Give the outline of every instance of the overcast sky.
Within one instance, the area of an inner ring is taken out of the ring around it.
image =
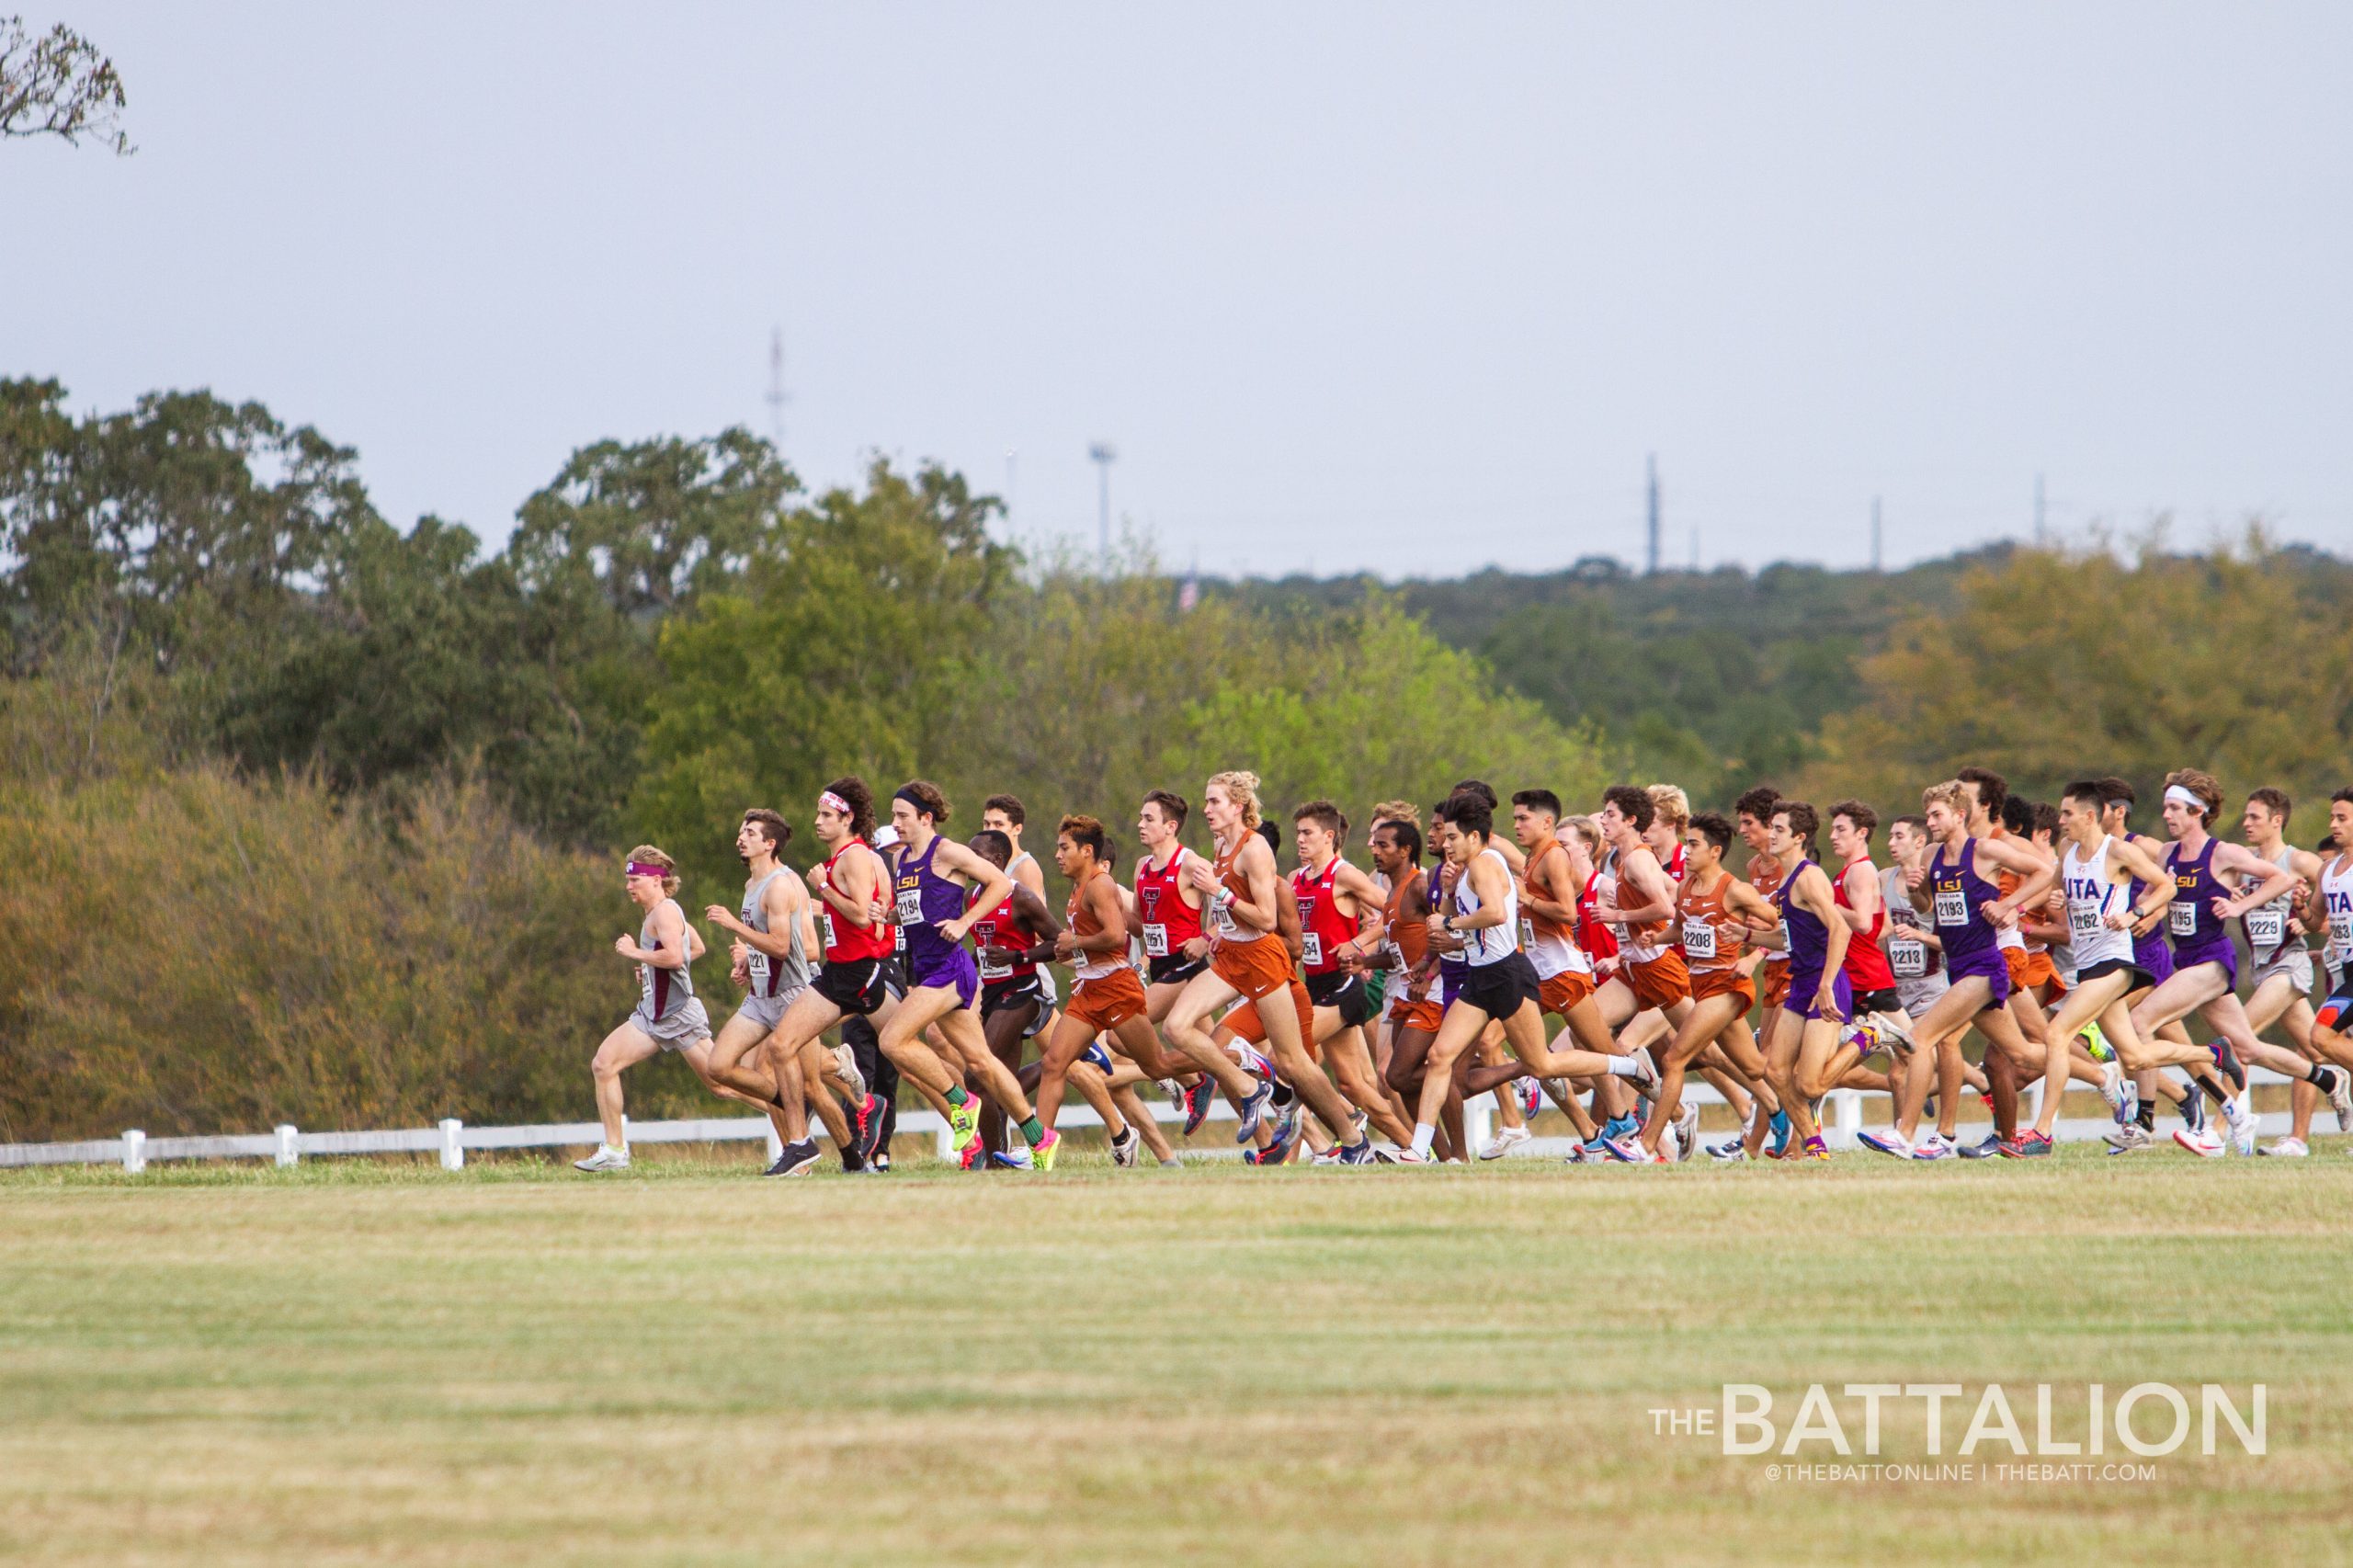
[[[1212,6],[133,6],[84,1],[26,17],[76,24],[112,54],[129,87],[133,158],[20,142],[0,145],[0,371],[61,377],[78,408],[116,409],[153,387],[210,387],[354,445],[378,504],[398,522],[430,510],[502,540],[517,503],[589,440],[768,426],[769,332],[786,338],[785,451],[813,485],[854,482],[869,455],[941,460],[1011,499],[1017,535],[1095,534],[1094,438],[1116,442],[1112,505],[1179,567],[1429,574],[1641,554],[1644,455],[1658,454],[1669,559],[1865,562],[1872,496],[1884,497],[1889,563],[2030,529],[2038,471],[2056,530],[2172,513],[2191,537],[2260,510],[2289,536],[2353,551],[2352,5]]]

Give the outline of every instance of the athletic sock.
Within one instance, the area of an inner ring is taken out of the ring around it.
[[[958,1086],[951,1086],[945,1096],[951,1106],[960,1108],[968,1102],[969,1096],[965,1090]]]
[[[2159,1096],[2153,1094],[2140,1101],[2136,1114],[2136,1123],[2143,1131],[2154,1132],[2157,1103]]]
[[[2226,1101],[2228,1097],[2221,1086],[2213,1080],[2206,1078],[2194,1079],[2197,1088],[2219,1106]]]
[[[1436,1128],[1431,1124],[1416,1122],[1415,1130],[1412,1149],[1415,1154],[1427,1157],[1432,1151]]]
[[[1609,1075],[1638,1079],[1641,1075],[1634,1058],[1631,1056],[1622,1057],[1611,1056],[1608,1064]]]
[[[2336,1081],[2334,1072],[2324,1064],[2311,1063],[2307,1079],[2325,1094],[2332,1092]]]
[[[1043,1140],[1044,1131],[1039,1118],[1034,1114],[1020,1124],[1020,1131],[1029,1143],[1033,1147]]]

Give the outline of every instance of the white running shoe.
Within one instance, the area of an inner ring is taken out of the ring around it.
[[[1677,1142],[1676,1161],[1688,1161],[1699,1144],[1699,1114],[1697,1103],[1687,1097],[1683,1101],[1673,1129]]]
[[[2239,1155],[2249,1156],[2255,1153],[2258,1130],[2257,1119],[2241,1101],[2244,1096],[2233,1096],[2223,1100],[2222,1114],[2231,1149]]]
[[[1646,1051],[1636,1051],[1630,1055],[1636,1067],[1633,1082],[1639,1093],[1646,1099],[1654,1096],[1660,1080],[1658,1070]]]
[[[2259,1148],[2258,1154],[2265,1156],[2297,1158],[2307,1157],[2310,1152],[2306,1142],[2292,1136],[2283,1136],[2269,1145]]]
[[[2210,1128],[2201,1128],[2194,1131],[2185,1126],[2174,1130],[2174,1139],[2180,1146],[2203,1158],[2217,1159],[2222,1158],[2225,1151],[2223,1142],[2213,1133]]]
[[[2123,1153],[2143,1150],[2152,1147],[2154,1142],[2153,1135],[2134,1119],[2103,1134],[2103,1139],[2115,1152]]]
[[[617,1149],[608,1145],[600,1145],[594,1154],[585,1159],[574,1162],[575,1170],[591,1173],[630,1169],[631,1158],[626,1148]]]
[[[1907,1013],[1881,1011],[1870,1015],[1881,1044],[1908,1051],[1914,1048],[1910,1017]]]
[[[2112,1060],[2100,1063],[2101,1083],[2100,1093],[2109,1107],[2113,1117],[2120,1121],[2127,1119],[2125,1080],[2120,1065]]]
[[[868,1083],[858,1064],[855,1052],[850,1045],[846,1042],[835,1046],[833,1051],[836,1072],[850,1086],[852,1104],[862,1104],[870,1092]]]
[[[1497,1160],[1508,1154],[1514,1148],[1532,1141],[1532,1134],[1524,1127],[1506,1126],[1498,1129],[1495,1136],[1479,1153],[1481,1161]]]
[[[1434,1154],[1424,1154],[1409,1145],[1398,1148],[1394,1154],[1393,1163],[1405,1165],[1427,1165],[1438,1164]]]
[[[1179,1082],[1172,1078],[1165,1078],[1157,1081],[1157,1085],[1170,1104],[1182,1108],[1186,1103],[1186,1091]]]
[[[1933,1131],[1915,1142],[1911,1158],[1921,1161],[1933,1161],[1957,1157],[1958,1152],[1951,1142],[1938,1131]]]
[[[2333,1069],[2333,1087],[2328,1093],[2328,1097],[2340,1131],[2353,1130],[2353,1073],[2339,1065]]]

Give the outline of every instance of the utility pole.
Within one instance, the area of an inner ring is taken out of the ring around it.
[[[2038,471],[2035,481],[2034,509],[2034,540],[2038,549],[2048,545],[2044,475]]]
[[[1017,449],[1008,448],[1005,452],[1006,474],[1006,483],[1004,498],[1005,514],[1009,521],[1014,512],[1017,474]]]
[[[1098,466],[1098,510],[1099,558],[1102,568],[1108,572],[1110,561],[1109,540],[1110,509],[1108,492],[1109,467],[1118,456],[1115,447],[1108,441],[1097,441],[1089,447],[1089,458]]]
[[[1647,572],[1655,575],[1661,567],[1661,540],[1662,520],[1661,499],[1654,452],[1647,458]]]
[[[1870,540],[1870,552],[1871,569],[1874,574],[1881,573],[1883,569],[1881,506],[1880,497],[1874,495],[1871,505]]]
[[[780,453],[784,441],[783,411],[788,399],[784,385],[784,347],[780,326],[773,329],[769,355],[769,384],[765,399],[770,412],[772,442]]]

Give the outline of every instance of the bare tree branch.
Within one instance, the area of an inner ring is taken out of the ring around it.
[[[55,136],[74,147],[87,135],[108,143],[119,156],[136,151],[119,125],[127,99],[119,74],[97,46],[61,23],[38,38],[28,30],[20,15],[0,18],[0,139]]]

